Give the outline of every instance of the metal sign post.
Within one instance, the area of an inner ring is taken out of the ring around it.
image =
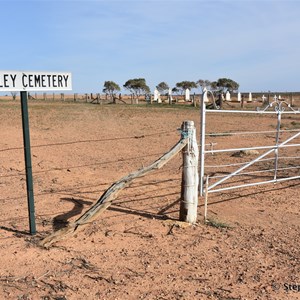
[[[71,73],[67,72],[42,72],[4,71],[0,71],[0,91],[20,91],[21,97],[22,121],[24,150],[26,174],[26,180],[27,194],[28,208],[30,232],[32,235],[36,234],[35,213],[34,201],[33,182],[32,172],[31,153],[30,143],[29,122],[27,98],[27,91],[53,91],[72,90],[72,82]]]
[[[35,213],[34,203],[33,182],[32,174],[31,153],[30,143],[29,120],[28,114],[27,95],[27,91],[21,91],[21,99],[22,121],[23,134],[24,152],[25,160],[26,176],[27,196],[28,208],[29,220],[30,234],[36,234]]]

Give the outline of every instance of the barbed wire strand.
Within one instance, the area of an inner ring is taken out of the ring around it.
[[[170,131],[165,131],[154,133],[146,134],[148,135],[142,134],[133,136],[123,137],[107,138],[90,140],[74,141],[63,142],[47,144],[36,145],[32,145],[31,148],[37,148],[46,147],[59,146],[75,144],[84,143],[103,142],[120,140],[135,139],[156,136],[160,136],[164,134],[170,133],[174,133],[177,131],[174,130]],[[0,152],[2,152],[14,150],[20,150],[24,149],[23,145],[22,147],[14,147],[10,148],[0,149]]]

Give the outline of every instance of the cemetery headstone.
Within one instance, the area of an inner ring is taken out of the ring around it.
[[[265,104],[267,103],[267,98],[264,94],[262,97],[262,101],[264,105]]]
[[[207,94],[207,89],[205,86],[203,90],[203,95],[202,96],[205,103],[209,102]]]
[[[172,96],[172,92],[171,88],[169,88],[168,93],[169,104],[172,104],[173,98]]]
[[[251,102],[252,100],[252,93],[250,91],[248,101]]]
[[[225,95],[225,100],[227,101],[231,101],[231,96],[229,91],[227,91]]]
[[[190,91],[191,90],[187,89],[185,91],[185,101],[190,101]]]
[[[160,94],[158,90],[156,88],[154,91],[154,99],[153,100],[159,103],[161,103]]]

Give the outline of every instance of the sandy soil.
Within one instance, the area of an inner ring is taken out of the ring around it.
[[[112,183],[127,174],[149,164],[171,148],[179,140],[180,134],[177,130],[184,120],[193,120],[199,130],[199,111],[193,108],[141,107],[126,105],[96,105],[81,103],[31,102],[29,107],[37,232],[35,236],[28,235],[28,223],[20,103],[11,101],[0,101],[0,194],[1,208],[0,231],[0,299],[188,299],[300,299],[300,225],[299,180],[209,194],[208,215],[212,226],[203,223],[203,198],[199,198],[199,216],[197,224],[189,226],[178,221],[182,159],[180,154],[162,169],[136,181],[120,193],[112,206],[97,220],[73,237],[57,243],[48,249],[40,248],[37,243],[44,237],[75,219],[91,206]],[[277,123],[269,117],[261,117],[234,115],[211,115],[207,121],[208,132],[222,132],[272,130]],[[222,137],[212,136],[207,141],[215,143],[217,148],[238,147],[241,142],[246,146],[273,144],[275,135],[262,136],[255,134],[242,139],[238,136],[228,134]],[[238,163],[250,157],[233,157],[228,154],[207,155],[207,165]],[[283,127],[296,128],[300,117],[294,116],[283,120]],[[208,175],[225,174],[228,170],[208,170]],[[298,150],[287,150],[284,155],[296,157]],[[239,179],[239,184],[250,179],[246,176]],[[269,162],[264,162],[262,168],[270,168]],[[285,163],[291,166],[297,166],[296,161]],[[299,174],[299,169],[292,169],[293,174]]]

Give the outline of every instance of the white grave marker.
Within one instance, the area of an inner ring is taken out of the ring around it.
[[[171,88],[170,87],[168,93],[170,101],[173,101],[172,92]]]
[[[161,103],[160,94],[158,90],[156,88],[154,91],[154,101],[158,101],[156,102]]]
[[[238,92],[237,99],[238,102],[241,102],[241,94],[242,93]]]
[[[252,93],[250,91],[248,101],[251,102],[252,100]]]
[[[187,89],[185,91],[185,101],[190,101],[190,91],[191,90]]]
[[[208,88],[204,87],[202,97],[203,97],[203,101],[206,103],[209,102],[207,94],[207,89]]]
[[[231,98],[230,93],[228,90],[225,95],[225,100],[227,101],[231,101]]]

